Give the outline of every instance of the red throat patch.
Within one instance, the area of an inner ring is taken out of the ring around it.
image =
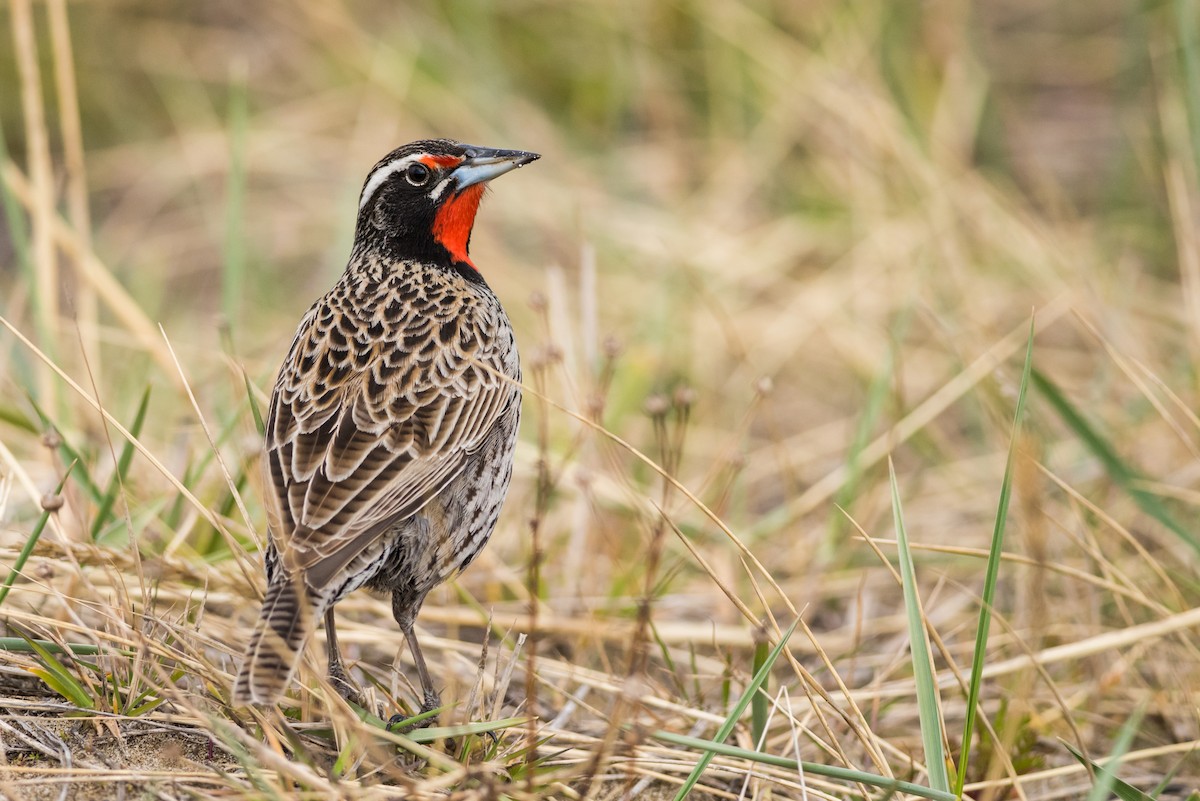
[[[485,189],[485,184],[476,184],[449,198],[437,211],[432,228],[432,233],[435,240],[445,247],[455,261],[462,262],[475,268],[468,255],[467,247],[478,208]]]

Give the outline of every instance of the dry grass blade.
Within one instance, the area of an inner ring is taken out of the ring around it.
[[[53,179],[32,6],[31,0],[10,0],[13,46],[19,73],[20,94],[31,175],[29,198],[32,264],[36,266],[31,281],[35,289],[35,317],[40,338],[51,353],[56,352],[59,320],[59,272],[51,225],[55,217]],[[46,371],[39,371],[38,389],[43,401],[52,408],[57,407],[55,386]]]
[[[151,354],[168,375],[174,374],[172,362],[161,345],[155,328],[144,311],[86,244],[79,234],[58,215],[52,213],[47,225],[54,238],[54,243],[68,254],[84,282],[90,285],[141,347]],[[0,166],[4,181],[16,197],[33,210],[37,199],[36,188],[10,162]]]
[[[40,359],[82,399],[96,411],[145,457],[194,507],[217,531],[221,532],[231,546],[232,553],[241,555],[241,567],[249,579],[248,565],[245,564],[245,552],[232,538],[225,526],[189,489],[172,474],[162,462],[118,421],[113,417],[89,394],[63,371],[6,319],[0,315],[0,325],[4,326]]]
[[[1161,780],[1200,787],[1194,694],[1200,684],[1194,512],[1199,505],[1200,201],[1200,48],[1194,3],[983,4],[582,2],[389,6],[385,3],[205,4],[203,8],[8,0],[0,156],[0,583],[0,735],[0,795],[32,801],[84,797],[577,799],[661,801],[684,788],[703,753],[708,762],[691,795],[736,799],[942,798],[941,767],[966,798],[1041,801],[1087,796],[1094,779],[1058,740],[1094,757],[1131,735],[1113,792],[1165,795]],[[426,598],[417,626],[447,708],[429,743],[380,731],[376,718],[408,705],[404,641],[386,601],[355,591],[338,605],[340,643],[370,715],[361,717],[324,682],[319,633],[279,710],[232,708],[228,697],[262,578],[254,530],[266,516],[254,477],[268,392],[297,320],[347,263],[363,174],[397,144],[434,135],[541,152],[542,160],[483,203],[469,254],[511,318],[524,365],[526,403],[509,497],[492,541],[464,573]],[[804,635],[778,654],[770,684],[721,742],[711,742],[769,650],[794,619]],[[1037,371],[1027,399],[1018,377],[1036,308]],[[73,462],[57,513],[42,508]],[[1122,727],[1145,704],[1137,731]]]

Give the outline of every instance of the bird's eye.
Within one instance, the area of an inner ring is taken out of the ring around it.
[[[429,180],[430,174],[429,168],[420,163],[414,163],[409,166],[405,172],[405,176],[408,182],[414,186],[422,186]]]

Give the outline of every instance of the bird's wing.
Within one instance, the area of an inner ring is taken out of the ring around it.
[[[399,327],[373,327],[317,304],[301,324],[272,396],[267,429],[266,471],[277,500],[278,542],[285,564],[302,569],[312,590],[319,591],[391,525],[418,512],[457,476],[469,456],[484,444],[504,410],[515,400],[517,388],[503,376],[518,377],[509,327],[495,325],[498,309],[435,307],[408,316]],[[403,332],[388,337],[387,330]]]

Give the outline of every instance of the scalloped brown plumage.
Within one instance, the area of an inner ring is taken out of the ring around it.
[[[480,183],[537,157],[532,154],[476,148],[441,139],[401,147],[376,165],[363,188],[354,252],[342,278],[303,317],[272,393],[266,432],[265,468],[271,533],[265,559],[269,588],[234,691],[235,702],[272,703],[287,685],[315,618],[326,616],[331,681],[346,698],[356,697],[338,653],[332,608],[341,597],[363,585],[392,593],[393,612],[413,651],[428,711],[439,704],[412,627],[426,593],[475,558],[491,535],[509,484],[520,412],[520,366],[512,327],[498,300],[465,254],[474,208],[464,233],[458,208],[453,229],[435,223],[462,192],[473,192]]]

